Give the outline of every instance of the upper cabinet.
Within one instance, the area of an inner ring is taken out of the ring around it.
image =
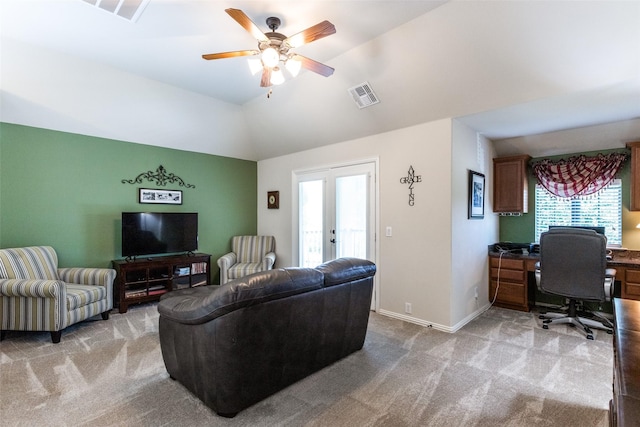
[[[500,213],[514,213],[519,214],[528,212],[528,190],[527,167],[529,161],[531,157],[528,155],[519,155],[493,159],[494,165],[494,171],[493,180],[494,190],[493,211]]]
[[[640,141],[627,143],[627,147],[631,149],[631,170],[630,175],[631,179],[630,186],[630,191],[631,195],[630,200],[630,211],[640,211]]]

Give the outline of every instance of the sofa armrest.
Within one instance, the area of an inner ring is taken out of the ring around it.
[[[217,263],[220,269],[220,285],[225,284],[229,280],[227,273],[228,269],[237,262],[237,254],[231,252],[224,255],[217,260]]]
[[[227,269],[231,267],[233,265],[237,263],[237,256],[235,253],[231,252],[220,257],[217,261],[218,266],[222,269],[223,268]]]
[[[371,261],[363,259],[348,257],[344,257],[328,261],[314,268],[324,274],[324,286],[329,287],[374,276],[377,270],[376,265]]]
[[[66,284],[60,280],[36,279],[0,279],[0,295],[4,298],[18,300],[14,303],[10,302],[5,307],[9,307],[8,311],[2,315],[0,320],[2,329],[19,330],[58,331],[64,329],[67,325],[68,320]],[[35,313],[41,314],[36,317]]]
[[[60,280],[69,283],[87,285],[95,285],[104,286],[109,288],[112,287],[116,274],[116,270],[105,268],[58,268],[57,270]]]
[[[57,280],[35,279],[0,279],[0,295],[4,297],[42,298],[48,298],[61,299],[66,298],[66,289],[63,281]]]
[[[102,286],[106,288],[107,302],[107,306],[109,309],[113,307],[113,283],[117,274],[114,269],[104,268],[58,268],[57,271],[60,279],[67,283],[85,285],[98,286]]]
[[[276,258],[276,254],[274,252],[270,252],[265,255],[265,256],[263,260],[263,271],[270,270],[272,269],[275,263]]]

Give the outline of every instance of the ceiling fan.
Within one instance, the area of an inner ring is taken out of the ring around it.
[[[271,31],[264,34],[242,10],[229,8],[224,11],[229,15],[258,40],[258,50],[244,50],[201,55],[204,59],[210,60],[244,56],[260,56],[249,63],[254,73],[262,70],[260,87],[266,87],[284,82],[284,76],[280,67],[281,63],[295,77],[302,67],[327,77],[333,74],[333,68],[301,55],[294,53],[292,49],[328,36],[336,32],[335,26],[326,20],[289,37],[276,32],[281,23],[280,19],[276,17],[267,18],[266,23]]]

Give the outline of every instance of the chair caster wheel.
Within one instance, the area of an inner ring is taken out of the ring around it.
[[[590,340],[594,340],[594,339],[593,335],[587,335],[586,338]]]
[[[549,329],[548,325],[547,324],[543,324],[542,327],[544,329]]]
[[[542,314],[540,314],[539,317],[539,319],[545,319],[545,316]]]

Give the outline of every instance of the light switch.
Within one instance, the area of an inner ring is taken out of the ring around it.
[[[388,226],[386,228],[386,235],[387,237],[391,237],[392,235],[392,227]]]

